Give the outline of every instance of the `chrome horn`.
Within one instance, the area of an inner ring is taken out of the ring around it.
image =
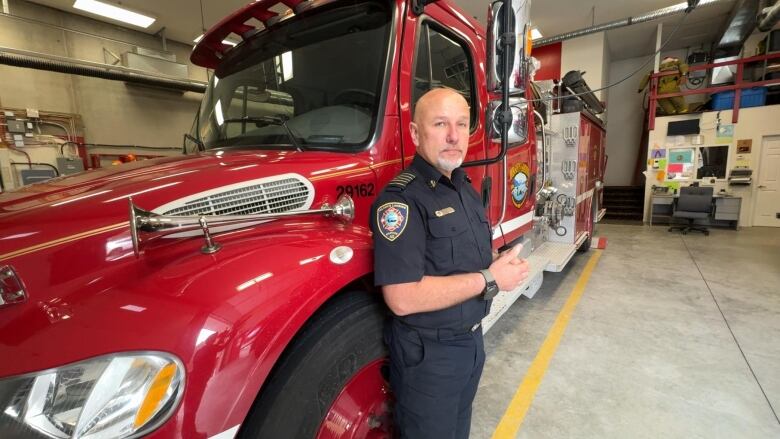
[[[262,214],[230,215],[193,215],[187,216],[161,215],[142,209],[134,204],[131,197],[129,199],[130,228],[134,252],[137,258],[140,254],[141,236],[139,232],[154,233],[156,237],[171,233],[181,232],[199,229],[203,231],[206,243],[201,249],[202,253],[210,254],[219,250],[220,245],[212,241],[209,226],[220,226],[287,217],[314,214],[323,214],[329,217],[333,217],[343,222],[350,222],[354,217],[354,203],[350,196],[342,195],[332,207],[327,203],[323,203],[319,209],[304,210]]]

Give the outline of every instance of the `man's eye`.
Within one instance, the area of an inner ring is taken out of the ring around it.
[[[445,125],[444,122],[436,122],[435,125],[437,127],[441,127]]]

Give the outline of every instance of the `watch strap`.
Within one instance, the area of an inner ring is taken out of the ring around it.
[[[485,278],[486,284],[481,294],[481,298],[484,300],[490,300],[494,298],[499,292],[499,288],[494,278],[487,268],[483,270],[480,270],[480,272],[483,276]]]
[[[491,283],[494,284],[496,283],[494,278],[488,269],[482,269],[484,270],[480,270],[480,272],[483,276],[484,277],[486,282],[485,289],[487,289]]]

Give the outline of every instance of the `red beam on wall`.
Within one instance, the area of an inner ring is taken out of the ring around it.
[[[553,79],[558,80],[561,78],[561,64],[562,42],[556,43],[539,47],[533,48],[531,55],[540,61],[541,67],[535,74],[534,80],[549,80]]]

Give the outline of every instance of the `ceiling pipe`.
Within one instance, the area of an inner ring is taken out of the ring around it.
[[[113,80],[164,88],[179,91],[189,91],[199,93],[204,93],[207,86],[205,82],[151,74],[140,70],[107,64],[98,63],[23,50],[4,47],[0,46],[0,64],[19,67]]]
[[[763,9],[759,18],[760,21],[757,27],[761,32],[767,32],[771,30],[774,26],[780,19],[780,0],[777,0],[773,6]]]
[[[538,39],[533,41],[534,47],[539,47],[570,39],[577,38],[582,36],[614,29],[629,26],[635,24],[646,22],[684,13],[689,7],[689,2],[684,2],[669,7],[663,8],[641,15],[613,21],[550,37]],[[734,0],[701,0],[695,8],[699,8],[713,4],[727,2],[731,3]]]

